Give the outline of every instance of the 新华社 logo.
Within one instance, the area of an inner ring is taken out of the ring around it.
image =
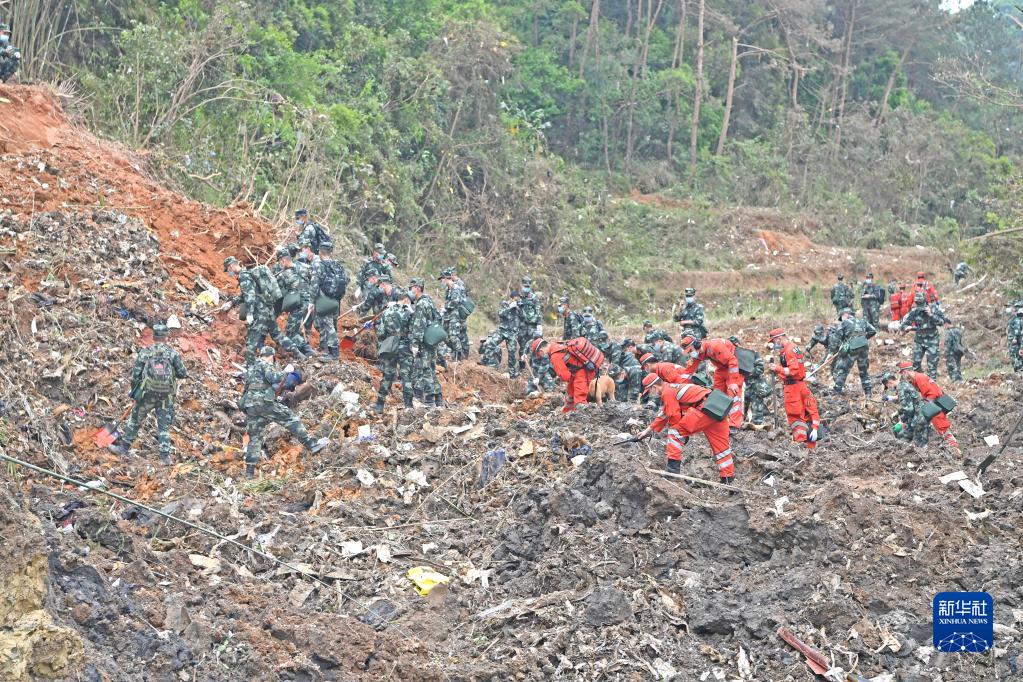
[[[992,596],[985,592],[943,592],[936,595],[933,600],[933,645],[937,651],[980,653],[989,650],[993,643],[994,609]]]

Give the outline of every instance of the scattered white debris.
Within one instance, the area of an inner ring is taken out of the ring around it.
[[[584,463],[586,459],[586,455],[577,455],[570,460],[574,467],[580,467]]]
[[[966,480],[960,480],[958,483],[960,487],[974,498],[978,498],[984,495],[984,491],[982,485],[978,482]]]
[[[969,511],[965,511],[967,518],[971,521],[982,520],[987,518],[991,515],[992,511],[986,508],[983,512],[974,513]]]
[[[998,435],[990,435],[984,437],[984,442],[990,447],[996,446],[1000,444],[1000,440]]]
[[[370,472],[364,469],[357,469],[356,477],[364,487],[371,487],[376,481],[376,477]]]
[[[940,477],[940,481],[943,485],[947,485],[948,483],[955,482],[968,479],[968,476],[964,472],[960,470]]]
[[[340,546],[341,554],[343,558],[350,558],[363,553],[364,549],[362,542],[358,540],[343,541]]]

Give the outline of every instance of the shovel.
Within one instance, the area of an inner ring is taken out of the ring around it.
[[[356,337],[368,328],[370,327],[364,324],[352,334],[348,334],[341,339],[339,344],[342,351],[350,352],[354,349],[356,341]],[[381,316],[384,311],[382,309],[381,311],[365,322],[374,322]]]
[[[95,444],[100,448],[105,448],[113,444],[118,439],[119,435],[120,423],[128,416],[134,405],[130,405],[123,413],[118,420],[109,422],[96,432],[94,439]]]
[[[1023,416],[1022,414],[1019,420],[1018,420],[1006,439],[997,453],[988,456],[980,465],[977,473],[978,477],[983,474],[988,467],[1002,454],[1023,422]]]

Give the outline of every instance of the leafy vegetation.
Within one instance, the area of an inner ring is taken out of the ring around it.
[[[731,268],[729,257],[700,250],[700,229],[673,229],[679,219],[712,229],[716,205],[771,207],[814,215],[823,227],[817,238],[856,247],[928,241],[958,248],[960,240],[1020,225],[1021,77],[1019,15],[1009,2],[978,2],[953,14],[935,0],[776,0],[754,3],[729,0],[253,0],[249,3],[176,0],[131,2],[34,0],[16,7],[14,23],[25,52],[27,76],[77,82],[80,112],[103,133],[150,151],[158,170],[189,194],[214,203],[248,202],[273,219],[287,221],[290,207],[305,205],[360,247],[379,239],[389,241],[410,270],[454,262],[471,271],[484,261],[502,283],[524,262],[569,286],[608,291],[632,274],[647,275],[670,246],[675,268]],[[698,208],[661,213],[614,199],[630,192],[659,193]]]

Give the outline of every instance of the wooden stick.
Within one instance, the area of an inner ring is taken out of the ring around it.
[[[760,494],[759,492],[744,488],[732,485],[727,485],[707,480],[680,474],[676,474],[662,470],[646,467],[646,471],[652,473],[661,475],[667,477],[680,479],[722,489],[738,491],[753,494]]]

